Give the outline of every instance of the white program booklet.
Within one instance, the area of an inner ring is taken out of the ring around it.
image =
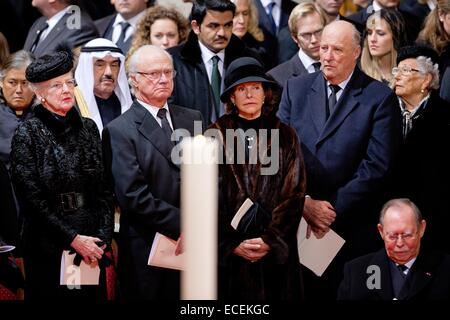
[[[176,241],[157,232],[153,241],[151,250],[149,256],[148,265],[171,269],[182,270],[184,269],[184,253],[179,255],[175,255],[175,251],[177,242]]]
[[[247,198],[238,210],[236,214],[234,216],[231,222],[231,226],[236,230],[238,226],[241,219],[244,215],[250,208],[253,204],[252,200],[248,198]]]
[[[307,223],[304,218],[302,218],[297,232],[298,250],[301,265],[302,264],[315,273],[319,277],[322,275],[346,241],[337,234],[337,233],[330,229],[323,238],[319,239],[311,232],[310,238],[306,240]]]
[[[76,255],[75,253],[69,255],[69,251],[63,251],[61,261],[60,281],[60,285],[78,286],[79,285],[99,285],[100,268],[97,263],[87,264],[82,260],[79,266],[74,265],[73,261]]]

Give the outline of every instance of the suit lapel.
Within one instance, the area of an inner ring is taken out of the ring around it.
[[[317,143],[318,144],[332,134],[335,130],[345,119],[352,110],[357,106],[359,102],[357,96],[361,94],[362,90],[358,84],[360,84],[359,79],[360,72],[356,67],[354,73],[344,90],[336,105],[335,104],[335,109],[329,118],[324,127],[321,135]],[[324,101],[324,106],[326,106],[328,102]]]
[[[382,300],[393,300],[394,296],[392,288],[392,283],[389,264],[389,260],[387,256],[386,252],[383,248],[382,250],[378,251],[371,261],[371,265],[379,266],[380,270],[380,275],[381,279],[380,281],[381,289],[376,291]]]
[[[35,52],[40,52],[41,47],[42,48],[46,48],[50,43],[57,42],[59,37],[60,40],[63,40],[60,38],[63,28],[67,28],[66,23],[71,11],[67,12],[69,13],[64,14],[64,15],[53,28],[43,41],[39,43],[37,47],[36,48]]]
[[[421,292],[424,287],[433,279],[435,268],[439,264],[439,260],[436,255],[428,255],[422,252],[418,257],[416,261],[412,267],[410,271],[411,275],[407,280],[403,289],[400,293],[400,298],[407,300],[414,298],[417,294]]]
[[[297,76],[307,72],[307,70],[305,68],[298,55],[299,54],[295,54],[291,59],[291,65],[293,69],[292,77],[293,76]]]
[[[164,132],[157,122],[149,112],[142,106],[135,101],[132,107],[134,111],[135,121],[138,125],[138,130],[146,139],[150,141],[161,154],[171,163],[173,163],[171,159],[171,153],[173,145],[168,139]]]
[[[316,129],[318,133],[321,133],[325,123],[325,119],[326,115],[325,112],[326,102],[325,85],[325,81],[321,73],[318,73],[316,78],[311,87],[311,90],[307,96],[306,99],[305,105],[310,106],[310,111],[313,122]]]

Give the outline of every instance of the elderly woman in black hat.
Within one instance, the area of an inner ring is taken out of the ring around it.
[[[419,207],[427,221],[427,231],[423,240],[426,245],[432,243],[434,249],[438,248],[450,253],[450,246],[447,235],[450,222],[450,210],[446,200],[450,192],[450,157],[447,150],[450,143],[450,104],[441,99],[438,92],[439,84],[438,54],[428,46],[417,45],[400,48],[397,59],[398,67],[393,69],[394,81],[394,90],[399,99],[403,115],[403,127],[404,141],[402,153],[402,159],[399,169],[400,177],[396,180],[400,183],[398,196],[410,198]]]
[[[77,253],[75,261],[79,258],[92,267],[96,267],[104,256],[106,247],[111,241],[113,229],[113,216],[111,195],[104,176],[100,138],[95,124],[91,119],[82,118],[74,107],[74,92],[75,82],[72,71],[73,59],[70,51],[61,51],[56,53],[42,56],[26,68],[26,77],[41,104],[35,107],[35,116],[20,124],[13,138],[11,156],[11,168],[12,178],[21,208],[24,214],[23,247],[26,280],[25,299],[40,299],[73,297],[93,299],[106,297],[105,286],[80,286],[81,290],[72,290],[60,284],[61,257],[64,249]],[[104,283],[104,272],[100,273],[100,284]]]
[[[220,98],[226,104],[227,113],[210,127],[220,130],[219,136],[223,144],[224,163],[220,165],[220,193],[221,201],[219,219],[219,294],[220,298],[255,300],[265,299],[284,300],[302,300],[302,284],[297,247],[296,233],[302,213],[305,188],[305,177],[303,160],[298,140],[294,131],[275,116],[279,93],[278,84],[266,75],[261,64],[253,58],[243,57],[231,63],[227,70],[224,81],[226,88]],[[246,212],[235,229],[230,223],[247,198],[254,203]]]

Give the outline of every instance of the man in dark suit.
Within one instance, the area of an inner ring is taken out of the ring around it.
[[[442,253],[428,252],[421,248],[421,240],[425,231],[426,223],[416,205],[407,198],[394,199],[385,204],[381,212],[378,226],[378,230],[384,242],[385,248],[376,252],[363,256],[346,263],[344,270],[344,278],[339,288],[338,299],[345,300],[414,300],[418,301],[435,300],[448,300],[450,296],[450,256]]]
[[[156,231],[175,240],[179,239],[180,229],[180,171],[178,165],[171,160],[171,152],[174,145],[170,138],[172,130],[179,129],[188,130],[192,136],[194,132],[194,122],[198,121],[200,132],[202,120],[199,112],[166,103],[173,89],[173,78],[175,73],[170,55],[164,49],[148,45],[140,48],[131,56],[129,66],[129,81],[134,90],[136,99],[129,110],[108,124],[103,133],[103,141],[106,159],[112,173],[116,196],[121,210],[120,226],[118,275],[122,286],[122,296],[126,299],[179,299],[179,271],[155,267],[146,265]]]
[[[80,11],[78,6],[71,6],[71,0],[63,0],[47,1],[33,1],[32,4],[40,11],[43,16],[38,19],[31,27],[25,42],[24,49],[32,52],[38,57],[53,52],[64,41],[72,48],[79,46],[93,39],[98,37],[98,33],[93,22],[88,15]]]
[[[132,36],[136,30],[137,25],[145,14],[146,8],[154,4],[155,0],[115,0],[113,3],[116,11],[117,12],[94,22],[99,32],[101,37],[112,41],[121,49],[125,56],[129,50],[132,40]]]
[[[235,11],[235,6],[230,0],[199,0],[194,3],[191,12],[191,22],[192,30],[189,35],[187,42],[167,50],[173,56],[175,68],[177,72],[174,91],[171,99],[173,103],[201,111],[205,124],[215,122],[224,112],[224,108],[220,100],[224,71],[231,62],[237,58],[244,56],[255,56],[252,50],[246,48],[244,43],[237,37],[232,35],[233,19]]]
[[[388,87],[364,74],[356,65],[360,52],[359,33],[351,23],[343,21],[335,21],[326,26],[323,31],[321,41],[320,58],[322,65],[322,73],[314,73],[301,76],[288,80],[284,88],[278,115],[280,119],[293,127],[297,132],[301,143],[307,174],[307,195],[303,215],[312,230],[320,237],[331,227],[347,241],[345,245],[324,275],[328,285],[332,283],[332,288],[328,288],[328,293],[335,293],[344,261],[371,251],[377,247],[377,236],[373,226],[376,222],[378,209],[386,200],[386,192],[401,141],[401,118],[397,98]]]
[[[289,18],[289,24],[291,37],[297,44],[299,49],[297,54],[292,57],[289,61],[285,62],[270,70],[268,72],[282,87],[289,78],[303,74],[319,71],[320,67],[319,54],[321,33],[326,23],[325,18],[316,4],[308,2],[296,5]]]
[[[297,4],[295,2],[288,0],[256,0],[254,3],[258,10],[259,24],[259,28],[261,28],[264,34],[264,38],[263,45],[267,52],[272,54],[271,64],[265,66],[267,70],[285,61],[279,61],[279,52],[278,48],[279,44],[278,39],[278,32],[287,26],[290,13]]]

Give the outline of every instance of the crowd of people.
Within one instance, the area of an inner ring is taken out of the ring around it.
[[[321,0],[194,0],[188,17],[161,1],[137,0],[114,0],[103,16],[91,17],[82,0],[31,1],[40,14],[19,46],[9,30],[0,25],[0,299],[71,299],[91,301],[120,300],[177,300],[180,296],[180,271],[148,265],[148,258],[157,232],[176,241],[176,255],[184,251],[180,224],[180,166],[172,157],[172,149],[180,143],[179,130],[191,134],[214,132],[221,149],[218,190],[218,230],[218,298],[223,299],[314,302],[320,300],[450,300],[450,244],[445,231],[450,222],[450,208],[445,201],[450,192],[450,158],[445,146],[450,142],[450,0],[379,0],[367,1]],[[307,235],[320,241],[332,230],[346,240],[344,245],[320,277],[300,263],[297,233],[301,218],[307,223]],[[75,264],[98,272],[96,284],[84,283],[74,289],[63,281],[63,261],[70,256]],[[246,213],[247,227],[233,227],[232,219],[249,198],[253,203]]]

